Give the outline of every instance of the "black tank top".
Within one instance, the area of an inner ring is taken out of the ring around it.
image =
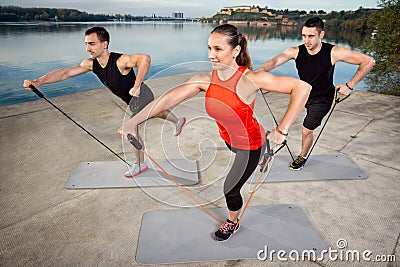
[[[300,79],[310,84],[312,88],[310,95],[307,102],[308,104],[314,101],[331,102],[333,101],[335,90],[334,91],[333,79],[334,69],[335,65],[332,65],[331,60],[331,51],[334,45],[328,43],[322,42],[322,48],[318,53],[314,55],[310,55],[307,50],[304,44],[299,46],[299,52],[295,61],[298,72]]]
[[[129,93],[129,91],[134,85],[136,77],[133,69],[131,69],[127,75],[121,74],[117,66],[117,60],[122,54],[111,52],[106,66],[105,68],[102,68],[97,59],[94,57],[93,64],[93,73],[95,73],[103,84],[108,88],[116,95],[121,98],[125,102],[129,104],[132,97]]]

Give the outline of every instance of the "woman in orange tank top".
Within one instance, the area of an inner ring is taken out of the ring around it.
[[[290,100],[285,114],[277,127],[271,131],[267,138],[276,144],[280,144],[284,141],[290,127],[299,115],[304,107],[311,89],[310,85],[296,78],[285,76],[276,76],[267,72],[252,72],[252,63],[248,52],[246,39],[234,25],[225,24],[217,27],[211,32],[208,41],[208,55],[214,69],[211,73],[195,75],[186,83],[171,90],[149,104],[140,112],[119,129],[118,133],[125,137],[130,133],[136,136],[136,126],[140,123],[164,110],[170,109],[187,99],[194,96],[202,91],[206,91],[206,112],[215,119],[218,126],[220,135],[230,150],[236,154],[233,165],[224,182],[224,193],[228,209],[228,218],[215,233],[216,239],[221,241],[226,240],[238,229],[238,218],[240,214],[243,202],[240,192],[241,188],[256,168],[262,152],[262,147],[265,140],[265,133],[263,128],[253,116],[254,103],[258,89],[290,94]]]

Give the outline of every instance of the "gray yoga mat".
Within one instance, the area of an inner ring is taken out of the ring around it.
[[[368,174],[364,171],[349,158],[340,154],[335,155],[311,155],[306,164],[301,170],[294,171],[289,169],[289,165],[293,161],[289,155],[276,155],[273,160],[271,169],[266,180],[265,177],[266,173],[263,175],[262,182],[281,182],[302,181],[325,180],[343,180],[364,179],[368,177]],[[249,183],[255,183],[259,177],[260,172],[258,167],[248,181]]]
[[[240,224],[240,228],[229,240],[222,242],[214,241],[212,236],[219,226],[211,217],[199,208],[192,208],[173,210],[151,211],[147,212],[143,215],[136,256],[136,261],[141,264],[163,264],[250,259],[269,260],[270,256],[277,261],[277,252],[281,250],[285,251],[287,257],[296,251],[301,255],[305,251],[318,256],[327,246],[300,206],[294,205],[282,205],[254,206],[248,208]],[[223,208],[209,209],[212,214],[223,221],[227,219],[227,209]]]
[[[109,161],[105,162],[83,162],[79,164],[64,186],[69,189],[98,188],[138,187],[175,186],[175,183],[156,166],[152,163],[148,163],[149,169],[146,171],[132,178],[125,178],[123,174],[127,169],[127,165],[121,161]],[[164,161],[158,161],[159,165],[163,168],[181,185],[196,185],[199,181],[199,174],[197,165],[197,161],[190,161],[183,159],[173,159],[175,160]]]

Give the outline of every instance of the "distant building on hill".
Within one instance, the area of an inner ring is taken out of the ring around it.
[[[184,18],[184,16],[182,12],[173,12],[172,15],[173,18],[178,19]]]
[[[218,14],[222,14],[231,15],[233,11],[234,12],[252,12],[256,13],[260,12],[259,8],[250,6],[246,6],[242,5],[244,6],[237,6],[227,7],[223,7],[220,12],[216,13]]]
[[[290,21],[290,18],[279,13],[274,10],[268,10],[267,7],[263,8],[252,6],[243,5],[239,6],[223,7],[216,15],[222,15],[224,21],[235,21],[235,23],[241,23],[245,22],[246,23],[250,21],[256,21],[263,22],[263,24],[272,24],[293,25],[297,25],[297,22],[293,21]],[[253,13],[249,16],[246,14],[242,15],[239,13]],[[236,18],[228,18],[233,15]]]

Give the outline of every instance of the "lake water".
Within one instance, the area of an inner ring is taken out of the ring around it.
[[[195,71],[198,65],[205,66],[201,62],[208,62],[207,51],[207,41],[209,33],[217,25],[197,23],[87,23],[33,23],[29,24],[0,24],[0,106],[30,101],[39,99],[34,93],[25,90],[22,86],[24,79],[35,79],[53,70],[78,64],[88,57],[84,42],[84,33],[87,28],[97,25],[104,26],[110,33],[111,37],[109,50],[127,54],[142,53],[149,54],[152,59],[152,64],[146,79],[171,75],[186,72]],[[264,62],[289,47],[301,44],[301,30],[297,27],[274,27],[262,25],[254,26],[239,26],[239,29],[248,36],[250,53],[256,70]],[[40,89],[48,98],[56,96],[95,89],[104,87],[93,73],[88,73],[62,82],[41,86]],[[334,84],[348,82],[358,67],[342,63],[338,63],[335,70]],[[298,77],[293,60],[272,71],[274,74]],[[353,49],[350,39],[338,38],[336,33],[330,36],[327,31],[326,41]],[[367,90],[366,86],[362,81],[355,89],[362,90]]]

